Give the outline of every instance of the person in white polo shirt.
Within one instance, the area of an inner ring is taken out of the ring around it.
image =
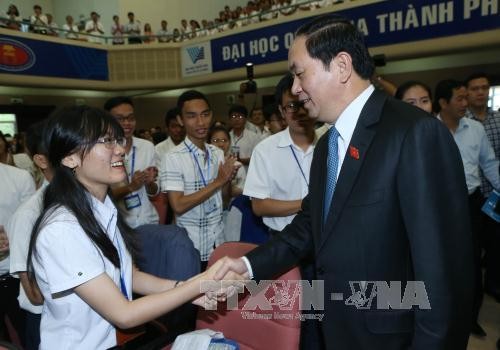
[[[185,136],[185,132],[184,127],[179,124],[177,117],[179,114],[179,110],[175,107],[167,111],[165,118],[165,130],[168,136],[168,138],[154,146],[159,160],[167,153],[184,140]]]
[[[46,187],[53,177],[53,172],[49,165],[47,152],[45,144],[43,140],[44,122],[40,122],[31,126],[27,133],[26,144],[28,151],[37,167],[38,167],[43,175],[44,180],[41,186],[34,195],[22,204],[19,207],[11,217],[6,227],[10,245],[10,273],[14,276],[18,277],[21,285],[19,291],[19,305],[25,312],[26,320],[25,324],[24,345],[25,350],[38,350],[40,342],[40,323],[43,304],[43,297],[36,283],[31,283],[28,276],[27,261],[30,241],[33,228],[36,220],[42,211],[43,197]]]
[[[135,130],[136,122],[133,103],[130,98],[122,96],[110,98],[104,105],[104,109],[110,112],[120,124],[123,129],[127,143],[125,149],[125,164],[128,180],[118,185],[112,187],[112,192],[115,199],[120,201],[120,205],[125,209],[125,219],[128,225],[134,228],[147,224],[158,224],[159,220],[158,214],[148,197],[156,196],[159,192],[159,187],[156,181],[158,171],[156,166],[158,162],[154,146],[151,142],[132,136]]]
[[[309,174],[313,153],[315,136],[312,121],[296,96],[291,95],[293,79],[288,73],[278,84],[276,88],[276,99],[280,111],[288,126],[286,129],[266,138],[255,147],[249,167],[243,194],[252,198],[252,208],[256,215],[262,216],[265,224],[273,231],[280,231],[291,222],[297,212],[300,211],[302,200],[308,192]]]
[[[9,247],[9,242],[8,237],[5,231],[5,227],[9,219],[17,208],[35,192],[35,184],[30,174],[26,171],[0,162],[0,247],[0,288],[1,292],[0,301],[0,328],[5,334],[7,331],[4,321],[6,314],[21,338],[23,338],[24,328],[24,316],[17,299],[19,294],[19,279],[12,277],[9,273],[10,268]]]
[[[261,138],[255,133],[246,128],[246,125],[252,123],[247,123],[248,111],[244,105],[232,105],[228,112],[229,123],[231,127],[230,133],[231,141],[231,150],[232,154],[237,156],[239,161],[244,165],[246,170],[247,170],[254,147],[261,141]]]

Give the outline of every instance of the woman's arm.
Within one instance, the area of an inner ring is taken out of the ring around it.
[[[166,291],[148,295],[132,301],[127,300],[113,281],[104,273],[80,285],[74,289],[77,295],[81,298],[103,317],[116,326],[123,329],[134,327],[156,318],[174,309],[183,304],[196,298],[200,295],[201,282],[205,280],[212,280],[215,273],[226,257],[216,262],[210,269],[179,285],[175,288],[171,288],[175,282],[167,280],[163,282],[152,276],[136,271],[132,275],[139,279],[133,282],[135,292],[151,292],[157,289],[170,288]],[[242,277],[234,275],[233,281]],[[142,285],[152,281],[152,286]]]

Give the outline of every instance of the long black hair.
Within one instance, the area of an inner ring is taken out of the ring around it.
[[[36,240],[41,230],[46,224],[51,215],[59,208],[63,207],[73,214],[81,227],[89,238],[103,254],[108,259],[117,267],[120,268],[120,260],[117,250],[95,217],[92,208],[91,194],[77,179],[70,168],[62,164],[62,160],[67,156],[76,153],[83,159],[94,146],[99,138],[108,135],[112,137],[123,137],[123,130],[115,119],[109,114],[102,110],[85,106],[63,108],[56,111],[47,121],[43,135],[48,152],[48,160],[54,172],[53,179],[47,187],[44,194],[42,211],[33,228],[30,243],[28,257],[28,271],[33,279],[33,269],[32,258],[36,251]],[[136,256],[136,246],[133,232],[125,223],[118,213],[118,226],[128,250],[132,256]]]

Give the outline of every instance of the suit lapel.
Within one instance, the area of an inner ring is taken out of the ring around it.
[[[371,143],[376,132],[371,126],[375,124],[380,120],[382,109],[386,99],[386,94],[375,90],[370,97],[363,108],[352,136],[351,141],[344,159],[340,173],[337,182],[334,194],[333,199],[327,219],[322,231],[320,242],[318,250],[322,247],[326,240],[333,231],[341,215],[353,187],[356,182],[358,174],[362,166]],[[326,164],[324,171],[326,175]],[[324,178],[322,182],[324,188]],[[324,162],[326,163],[326,157]]]

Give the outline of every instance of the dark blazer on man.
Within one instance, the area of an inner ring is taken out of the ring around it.
[[[325,343],[328,349],[342,350],[383,349],[449,349],[457,350],[466,348],[469,332],[472,308],[473,274],[472,240],[468,214],[467,190],[460,155],[451,135],[441,122],[414,107],[375,91],[370,97],[361,112],[339,175],[328,218],[323,225],[323,206],[327,168],[328,136],[321,137],[316,147],[311,167],[309,193],[303,201],[302,210],[284,230],[270,241],[247,255],[256,279],[269,279],[292,266],[305,256],[313,253],[318,280],[324,280],[325,316],[321,323]],[[405,281],[420,281],[424,282],[431,309],[423,310],[418,308],[381,310],[377,308],[377,296],[369,309],[357,308],[344,302],[352,293],[349,281],[401,281],[404,294]],[[330,293],[343,293],[343,301],[330,300]]]

